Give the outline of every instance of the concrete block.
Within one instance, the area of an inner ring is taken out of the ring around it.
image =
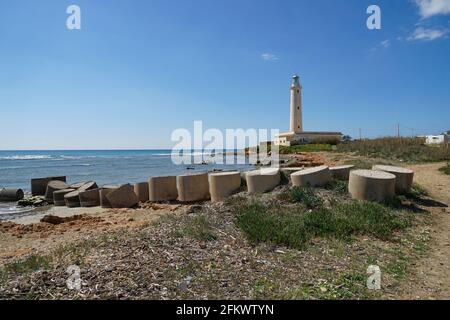
[[[130,208],[136,206],[139,202],[137,195],[135,194],[133,186],[129,184],[125,184],[116,189],[114,189],[105,196],[110,203],[112,208]]]
[[[89,181],[91,182],[86,182],[85,184],[78,188],[78,191],[83,192],[81,191],[86,191],[96,189],[98,189],[98,187],[96,183],[97,182]]]
[[[318,167],[309,168],[293,173],[291,176],[293,186],[304,187],[308,186],[315,187],[321,187],[326,185],[330,182],[331,178],[331,174],[328,166],[320,166]]]
[[[85,181],[82,181],[84,182],[78,182],[70,185],[69,188],[74,189],[78,189],[87,184],[89,182]]]
[[[92,190],[83,191],[79,192],[80,206],[83,207],[93,207],[100,206],[100,198],[99,189],[90,189]]]
[[[246,175],[247,188],[249,193],[262,193],[270,191],[280,184],[281,180],[280,170],[277,168],[264,168],[249,172]]]
[[[304,170],[306,168],[302,167],[283,167],[285,168],[280,168],[281,172],[285,173],[290,176],[293,173]]]
[[[46,191],[45,196],[45,200],[49,203],[53,203],[54,198],[53,194],[55,191],[67,189],[69,188],[69,185],[62,181],[56,180],[54,181],[52,181],[48,182]]]
[[[352,165],[344,165],[340,166],[330,167],[329,169],[331,173],[332,178],[334,179],[347,181],[349,180],[350,172],[356,166]]]
[[[0,202],[13,202],[18,201],[24,198],[24,193],[22,189],[0,189]]]
[[[76,191],[73,191],[64,195],[64,200],[67,207],[71,208],[80,207],[79,190],[74,190]]]
[[[56,206],[66,206],[64,196],[67,194],[72,192],[76,190],[74,189],[64,189],[62,190],[58,190],[53,193],[53,204]]]
[[[396,176],[395,190],[397,194],[406,194],[410,192],[412,187],[414,175],[414,171],[406,168],[393,166],[378,165],[374,165],[372,170],[384,171],[392,174]]]
[[[105,186],[100,189],[99,188],[100,205],[101,207],[106,208],[110,208],[112,207],[110,202],[109,201],[106,196],[108,194],[114,190],[120,187],[121,186],[114,186],[116,187],[109,186]]]
[[[395,182],[396,178],[395,175],[383,171],[365,170],[355,170],[350,172],[349,186],[348,188],[350,193],[354,199],[362,200],[375,201],[381,202],[395,195]]]
[[[66,178],[65,176],[61,176],[59,177],[51,177],[41,178],[31,179],[31,191],[33,196],[44,196],[46,192],[47,186],[47,184],[51,181],[61,181],[66,182]]]
[[[210,198],[209,190],[208,173],[200,173],[202,174],[185,175],[177,176],[178,200],[184,202],[192,202],[206,200]]]
[[[222,201],[226,198],[234,193],[240,188],[241,182],[241,176],[240,172],[223,172],[219,173],[213,173],[209,174],[209,190],[211,197],[211,202],[218,202]]]
[[[177,178],[174,176],[167,176],[163,177],[149,177],[149,200],[154,202],[167,201],[172,201],[177,200],[178,196],[177,183]]]
[[[149,183],[147,182],[142,182],[140,183],[136,183],[134,186],[134,191],[136,194],[139,200],[139,202],[145,202],[149,201]]]

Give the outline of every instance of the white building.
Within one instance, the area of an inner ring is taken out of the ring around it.
[[[449,134],[450,132],[447,131],[447,132],[440,135],[430,135],[420,136],[426,139],[425,143],[429,145],[439,144],[446,143],[450,142],[450,136]]]
[[[290,132],[282,133],[275,137],[274,143],[275,145],[288,146],[299,144],[315,142],[326,142],[335,141],[337,142],[341,140],[343,135],[339,132],[307,132],[303,131],[302,106],[302,88],[299,80],[299,76],[295,75],[293,78],[293,82],[290,89],[291,98],[290,103]]]

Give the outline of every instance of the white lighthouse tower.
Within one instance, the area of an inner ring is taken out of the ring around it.
[[[312,143],[328,143],[335,144],[342,140],[342,132],[307,131],[309,132],[303,131],[302,106],[302,87],[300,84],[300,79],[298,75],[293,75],[293,82],[290,88],[291,93],[290,100],[290,131],[285,133],[281,133],[275,136],[274,141],[274,145],[283,146],[291,146],[299,144]]]
[[[300,84],[298,75],[293,75],[293,82],[291,86],[290,107],[290,132],[298,134],[303,132],[302,113],[302,88]]]

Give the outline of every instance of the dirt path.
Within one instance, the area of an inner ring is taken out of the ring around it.
[[[398,298],[405,299],[450,299],[450,209],[438,206],[432,211],[434,223],[432,229],[430,248],[427,257],[419,261],[415,267],[414,274],[411,283],[405,284],[408,288],[400,291],[405,292]],[[433,198],[446,204],[450,204],[450,176],[445,175],[438,171],[444,164],[437,164],[415,165],[410,167],[415,171],[415,181],[425,187]]]

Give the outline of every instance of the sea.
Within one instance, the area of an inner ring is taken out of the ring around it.
[[[206,172],[216,170],[250,170],[253,166],[241,155],[233,155],[235,150],[221,150],[217,152],[213,150],[193,150],[183,153],[184,159],[190,160],[190,163],[176,165],[172,160],[172,150],[72,150],[68,151],[0,151],[0,188],[22,188],[26,194],[31,192],[31,179],[52,176],[67,176],[68,183],[72,183],[84,181],[96,181],[98,185],[134,183],[147,181],[150,176],[159,176]],[[0,220],[10,219],[15,216],[32,213],[32,208],[18,208],[15,203],[0,203]],[[228,162],[222,161],[228,155]],[[231,153],[234,159],[229,159]]]

